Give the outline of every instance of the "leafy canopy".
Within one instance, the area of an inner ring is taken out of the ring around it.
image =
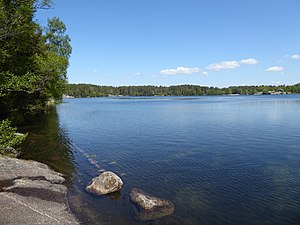
[[[42,9],[48,9],[52,7],[52,0],[1,0],[0,3],[0,118],[11,118],[14,122],[17,112],[23,116],[39,114],[45,110],[46,102],[50,99],[60,100],[67,84],[67,70],[72,49],[70,44],[71,38],[66,34],[66,27],[62,21],[56,17],[49,19],[47,27],[43,28],[35,21],[34,17],[37,10]]]

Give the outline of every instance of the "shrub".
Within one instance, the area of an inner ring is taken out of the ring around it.
[[[17,151],[14,148],[19,146],[25,139],[27,136],[27,134],[23,134],[17,133],[17,128],[11,126],[11,122],[7,119],[5,120],[0,121],[0,154],[4,154],[12,156],[12,155],[15,156],[17,155]]]

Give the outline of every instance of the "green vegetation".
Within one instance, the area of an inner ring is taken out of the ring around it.
[[[0,121],[8,118],[14,124],[20,124],[35,116],[43,114],[46,109],[48,99],[61,100],[67,81],[67,76],[66,76],[69,58],[72,50],[69,36],[65,34],[66,28],[64,24],[57,18],[49,19],[47,27],[43,28],[35,21],[34,17],[37,10],[44,9],[49,9],[52,5],[52,0],[1,0],[0,3]],[[9,131],[4,130],[1,130],[1,138],[6,137],[12,137]],[[2,123],[6,126],[9,121],[6,120]],[[4,140],[0,140],[1,144],[6,142]]]
[[[256,94],[289,93],[300,93],[300,82],[299,84],[288,86],[282,85],[284,86],[236,86],[225,88],[209,87],[193,85],[182,85],[166,87],[162,86],[122,86],[118,87],[108,86],[100,86],[89,84],[68,84],[65,94],[69,96],[78,97],[100,97],[113,95],[132,96],[190,96],[213,95],[227,95],[231,94],[250,95]]]
[[[15,149],[11,148],[13,147],[16,147],[22,143],[25,139],[27,135],[28,134],[25,135],[17,133],[17,128],[11,126],[11,125],[10,121],[6,119],[7,120],[0,121],[0,154],[2,154],[5,152],[6,154],[11,153],[11,154],[15,153]]]
[[[35,0],[2,0],[0,3],[0,100],[0,119],[9,118],[15,123],[44,112],[46,106],[46,102],[51,98],[57,100],[61,99],[67,80],[66,74],[68,65],[68,61],[72,50],[69,43],[70,39],[68,35],[65,35],[66,27],[58,18],[49,19],[47,28],[42,28],[34,19],[34,15],[38,9],[48,9],[53,3],[48,0],[39,1]]]

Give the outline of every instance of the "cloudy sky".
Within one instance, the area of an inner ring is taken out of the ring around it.
[[[57,16],[67,24],[67,32],[71,36],[73,49],[68,75],[70,83],[90,83],[102,85],[163,85],[192,84],[223,87],[234,85],[261,85],[294,84],[300,82],[300,0],[294,0],[158,0],[90,0],[86,1],[74,0],[54,0],[55,4],[53,10],[41,11],[37,14],[37,20],[44,26],[48,17]]]

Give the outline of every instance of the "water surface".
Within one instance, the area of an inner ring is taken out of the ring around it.
[[[64,103],[57,106],[59,132],[63,134],[64,143],[71,153],[70,159],[74,168],[74,177],[69,196],[71,207],[84,224],[165,224],[169,221],[176,221],[180,224],[300,224],[300,95],[289,95],[287,96],[228,96],[206,97],[110,98],[65,99]],[[131,188],[139,188],[150,194],[171,200],[175,205],[175,211],[173,215],[163,220],[143,222],[137,220],[132,206],[128,198]],[[85,187],[93,177],[106,170],[110,170],[120,175],[124,182],[124,188],[119,192],[109,196],[96,196],[85,192]]]

